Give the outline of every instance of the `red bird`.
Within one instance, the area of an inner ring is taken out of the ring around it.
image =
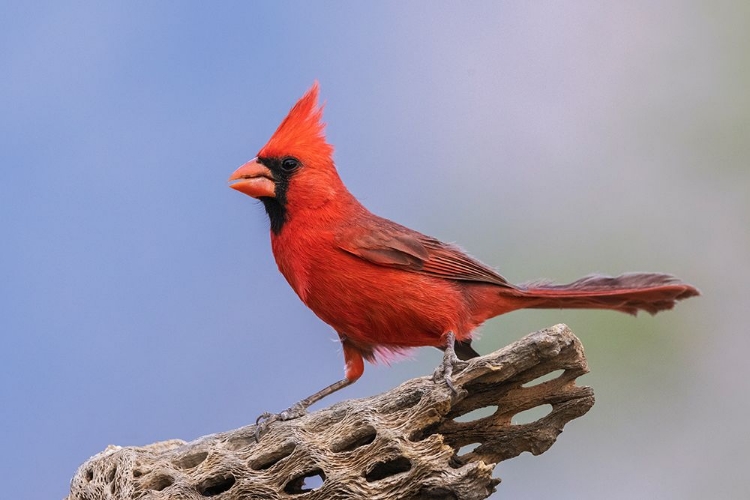
[[[664,273],[630,273],[615,277],[592,275],[564,285],[541,282],[514,286],[494,270],[455,247],[371,213],[347,190],[338,174],[332,158],[333,147],[325,140],[317,82],[295,105],[257,156],[239,168],[229,178],[232,188],[262,201],[269,217],[272,248],[278,267],[298,296],[316,315],[335,329],[342,344],[346,366],[345,377],[278,415],[264,414],[265,418],[286,420],[302,415],[307,407],[327,395],[356,381],[363,373],[365,360],[372,362],[382,356],[421,346],[432,346],[445,350],[444,377],[450,388],[451,361],[478,356],[470,346],[473,331],[487,319],[521,308],[573,308],[610,309],[635,315],[641,309],[653,314],[673,307],[676,301],[700,294],[696,288]]]

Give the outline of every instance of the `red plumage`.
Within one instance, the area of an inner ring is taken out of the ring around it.
[[[362,359],[373,361],[377,355],[422,346],[445,347],[447,333],[452,332],[458,341],[469,341],[474,330],[487,319],[521,308],[582,308],[609,309],[634,314],[640,309],[652,313],[672,308],[675,302],[699,294],[695,288],[669,275],[652,273],[634,273],[613,277],[593,275],[562,286],[543,282],[514,286],[495,271],[457,248],[371,213],[345,188],[332,161],[333,148],[325,140],[317,83],[298,101],[256,158],[239,168],[230,178],[232,187],[263,201],[271,219],[271,238],[273,253],[281,272],[304,303],[337,331],[342,341],[347,366],[345,384],[360,378],[364,368]]]

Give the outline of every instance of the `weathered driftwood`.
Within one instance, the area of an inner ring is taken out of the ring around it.
[[[482,499],[490,495],[500,481],[491,476],[495,464],[528,451],[537,456],[550,448],[567,422],[586,413],[594,403],[592,388],[575,386],[575,379],[588,371],[581,343],[564,324],[533,333],[497,352],[471,360],[453,379],[461,394],[455,398],[444,383],[435,383],[431,377],[415,378],[384,394],[364,399],[345,401],[290,422],[275,422],[257,444],[254,439],[255,425],[196,439],[188,443],[177,439],[140,447],[111,447],[86,461],[74,475],[68,500],[141,499],[198,499],[215,496],[219,499],[345,499],[349,498],[386,499],[418,498],[443,499]],[[531,423],[512,423],[515,414],[543,405],[551,405],[551,412]],[[469,421],[459,418],[476,409],[496,407],[489,415]],[[535,380],[553,372],[557,377],[544,381]],[[465,452],[467,445],[479,443],[473,450]]]

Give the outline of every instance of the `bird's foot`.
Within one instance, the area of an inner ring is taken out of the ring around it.
[[[456,355],[454,350],[455,338],[453,333],[449,332],[447,336],[447,342],[442,361],[435,370],[433,374],[433,380],[437,383],[442,381],[446,384],[453,394],[454,398],[466,392],[464,389],[460,390],[456,388],[451,379],[454,372],[460,372],[466,367],[468,363],[459,359]]]
[[[454,372],[460,372],[466,367],[467,362],[458,359],[457,357],[453,359],[447,359],[444,357],[443,361],[438,365],[433,374],[433,379],[435,383],[444,382],[456,398],[460,393],[467,392],[462,389],[460,390],[455,387],[451,378]]]
[[[257,444],[260,439],[267,431],[270,425],[278,421],[284,421],[293,420],[301,417],[306,414],[306,406],[299,402],[279,413],[275,413],[265,412],[256,419],[255,439]]]

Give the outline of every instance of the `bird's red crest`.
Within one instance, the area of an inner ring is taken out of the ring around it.
[[[271,138],[258,154],[259,157],[270,157],[295,156],[304,163],[330,160],[334,148],[327,143],[324,133],[325,124],[322,122],[323,106],[318,106],[318,85],[316,81],[305,94],[293,107],[277,129]]]

